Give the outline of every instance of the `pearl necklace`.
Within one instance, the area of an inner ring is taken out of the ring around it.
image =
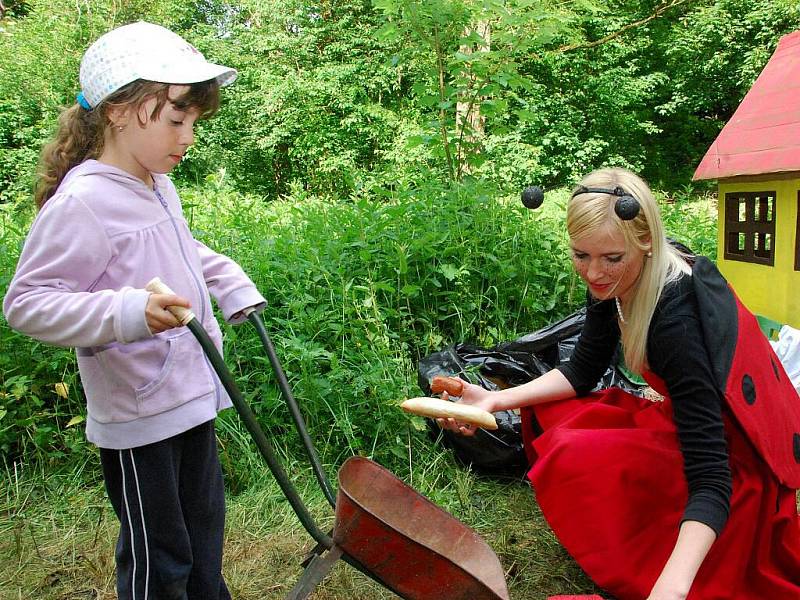
[[[617,312],[621,323],[624,324],[626,323],[621,307],[619,299],[619,297],[615,297],[615,303]]]

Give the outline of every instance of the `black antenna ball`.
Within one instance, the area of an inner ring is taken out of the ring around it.
[[[544,198],[544,194],[543,189],[539,186],[528,186],[522,191],[521,198],[522,204],[529,209],[537,209],[542,205]]]
[[[640,204],[634,197],[628,194],[620,196],[616,201],[615,206],[615,211],[618,217],[623,220],[631,220],[637,217],[640,209]]]
[[[635,197],[626,191],[620,185],[613,189],[588,187],[579,185],[573,193],[573,197],[583,194],[596,193],[612,195],[617,197],[614,207],[616,215],[622,220],[627,221],[634,219],[638,216],[640,209],[640,203]]]

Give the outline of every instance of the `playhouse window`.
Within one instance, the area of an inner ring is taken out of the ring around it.
[[[724,259],[768,265],[773,266],[774,260],[776,207],[774,190],[765,192],[740,192],[728,193],[725,197],[725,240]],[[800,268],[800,253],[796,259],[796,269]]]

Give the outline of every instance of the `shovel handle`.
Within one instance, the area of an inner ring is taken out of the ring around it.
[[[189,309],[179,306],[168,306],[167,308],[176,318],[182,325],[186,325],[195,318],[195,314]],[[152,293],[166,295],[175,295],[174,291],[157,277],[155,277],[145,286],[145,290]]]

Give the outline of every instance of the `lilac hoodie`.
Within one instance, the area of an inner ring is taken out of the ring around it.
[[[154,191],[133,175],[91,159],[72,169],[34,220],[2,306],[11,327],[38,340],[59,346],[76,347],[80,374],[88,405],[86,438],[100,447],[115,449],[130,448],[166,439],[211,419],[231,403],[195,338],[187,328],[181,327],[152,335],[145,321],[145,308],[150,294],[142,288],[157,275],[179,295],[188,299],[197,317],[221,351],[221,331],[212,311],[209,292],[213,295],[226,320],[235,323],[243,321],[242,310],[249,307],[263,308],[265,300],[235,261],[214,252],[193,238],[182,212],[180,201],[170,178],[154,173]]]

